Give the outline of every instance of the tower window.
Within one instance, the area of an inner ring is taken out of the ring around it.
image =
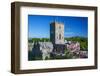
[[[59,34],[59,39],[61,39],[61,34]]]
[[[61,26],[59,26],[59,29],[61,29]]]

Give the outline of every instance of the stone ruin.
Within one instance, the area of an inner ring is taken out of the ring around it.
[[[44,61],[46,58],[50,58],[50,54],[53,50],[53,44],[50,42],[35,42],[31,50],[29,51],[32,51],[33,57],[41,57]]]
[[[32,51],[33,56],[36,57],[41,57],[44,61],[46,58],[50,58],[52,56],[50,55],[55,56],[65,56],[65,49],[67,49],[72,55],[73,53],[73,57],[77,55],[78,55],[79,58],[87,58],[87,54],[88,55],[86,51],[80,51],[80,46],[79,42],[74,42],[70,41],[70,43],[68,42],[64,44],[53,44],[50,42],[38,42],[32,43],[30,47],[33,48],[29,51]]]
[[[41,57],[44,61],[46,58],[50,58],[51,54],[53,56],[64,56],[65,54],[65,49],[67,49],[70,53],[74,55],[74,54],[79,56],[80,58],[85,57],[87,57],[88,53],[87,55],[87,52],[81,52],[80,49],[80,43],[79,42],[67,41],[69,42],[64,41],[64,24],[63,23],[53,22],[50,24],[50,42],[38,42],[28,43],[29,51],[32,51],[34,57]]]

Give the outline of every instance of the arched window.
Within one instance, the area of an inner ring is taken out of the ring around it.
[[[61,29],[61,26],[59,26],[59,29]]]
[[[61,39],[61,34],[59,34],[59,39]]]

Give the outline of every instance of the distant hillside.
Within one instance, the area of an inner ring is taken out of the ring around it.
[[[51,40],[48,38],[32,38],[27,41],[29,42],[45,42],[43,41],[47,42]]]

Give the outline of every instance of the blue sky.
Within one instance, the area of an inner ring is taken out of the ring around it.
[[[73,17],[69,16],[54,16],[40,15],[28,15],[28,32],[29,38],[49,38],[50,36],[50,23],[54,21],[55,21],[59,22],[64,23],[64,28],[65,26],[64,31],[64,36],[67,37],[71,37],[75,36],[86,37],[88,36],[88,18],[86,17],[77,17],[71,16]]]

